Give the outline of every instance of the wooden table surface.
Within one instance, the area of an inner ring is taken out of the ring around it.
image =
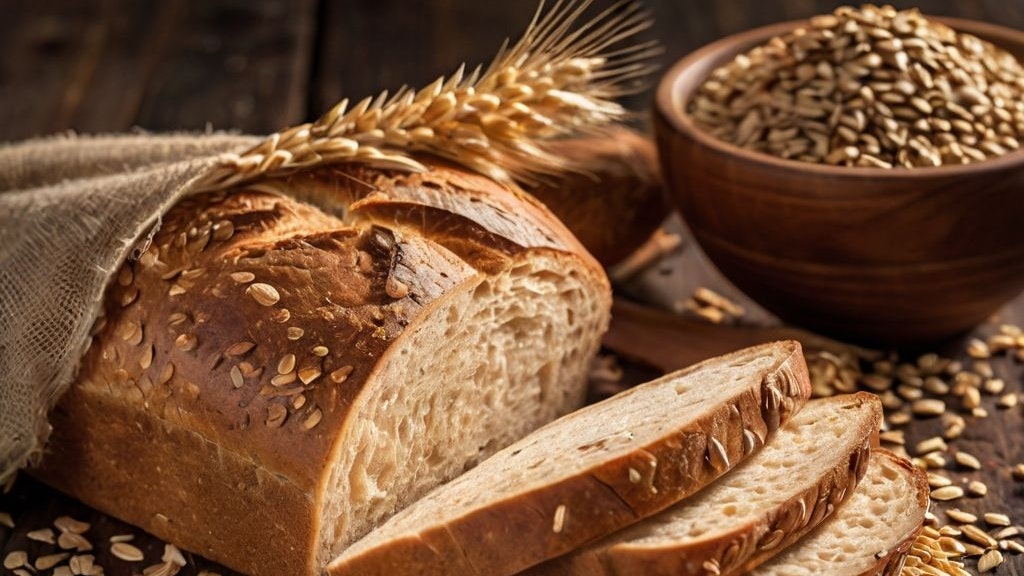
[[[151,131],[229,129],[264,134],[317,116],[342,97],[358,98],[405,84],[422,85],[452,70],[459,62],[486,63],[504,37],[519,34],[534,11],[533,0],[486,2],[479,0],[245,0],[139,2],[135,0],[85,0],[73,2],[39,2],[35,0],[0,0],[0,142],[65,131],[108,132],[140,128]],[[163,549],[159,541],[22,477],[9,495],[0,496],[0,511],[12,514],[15,529],[0,525],[0,558],[15,550],[28,550],[32,558],[55,551],[53,546],[28,539],[27,531],[46,526],[63,513],[91,522],[97,559],[111,576],[141,573],[141,566],[157,561]],[[830,10],[838,4],[816,0],[646,0],[657,20],[650,34],[664,43],[663,65],[716,38],[749,28]],[[980,457],[985,468],[977,473],[950,470],[952,478],[982,478],[989,484],[989,496],[957,503],[964,510],[1008,512],[1016,523],[1024,522],[1024,483],[1011,481],[1005,463],[1024,461],[1024,422],[1020,409],[996,410],[989,396],[990,417],[971,424],[957,446]],[[683,249],[620,288],[619,293],[664,309],[702,284],[730,294],[733,290],[710,268],[694,245],[684,238]],[[898,7],[919,6],[925,13],[973,18],[1024,29],[1024,2],[1017,0],[925,0],[895,3]],[[105,537],[121,533],[137,533],[135,543],[148,552],[146,564],[128,564],[111,558]],[[991,334],[1000,320],[1024,324],[1024,298],[1019,298],[976,333]],[[1020,365],[1000,360],[992,363],[1010,390],[1022,390]],[[1011,556],[994,574],[1024,576],[1024,556]],[[189,554],[189,565],[180,573],[191,575],[205,568],[230,573]],[[651,98],[650,91],[629,99],[633,108],[644,110]],[[909,436],[918,439],[934,433],[934,425],[914,427]],[[654,372],[635,366],[627,372],[634,378]],[[963,342],[951,342],[945,350],[957,356]],[[749,317],[771,322],[762,312]]]

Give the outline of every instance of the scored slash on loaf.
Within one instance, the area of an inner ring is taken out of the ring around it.
[[[757,346],[698,364],[585,408],[543,427],[408,507],[347,550],[327,568],[332,576],[512,574],[656,513],[694,493],[748,457],[797,412],[811,393],[806,366],[799,344],[791,341]]]

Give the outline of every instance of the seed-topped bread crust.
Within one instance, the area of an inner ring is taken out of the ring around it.
[[[828,517],[854,490],[867,468],[871,446],[876,444],[882,416],[882,404],[875,395],[864,392],[811,401],[787,425],[748,460],[710,486],[661,513],[592,544],[527,571],[528,576],[705,576],[709,574],[742,574],[789,546]]]
[[[376,495],[350,487],[334,467],[367,416],[361,412],[376,392],[396,386],[384,376],[408,359],[390,357],[410,337],[448,318],[457,334],[460,298],[500,298],[499,280],[543,291],[560,287],[560,292],[533,297],[549,311],[531,330],[547,331],[565,343],[538,351],[527,375],[513,366],[493,385],[499,398],[493,405],[481,405],[465,427],[473,456],[436,455],[426,464],[440,482],[532,429],[582,404],[585,368],[607,324],[611,290],[599,265],[544,207],[524,193],[444,164],[434,163],[426,174],[393,174],[355,166],[254,185],[240,191],[191,197],[166,214],[151,243],[117,273],[75,383],[53,412],[54,436],[42,467],[33,472],[47,482],[93,506],[236,569],[253,574],[314,574],[326,559],[325,537],[337,538],[339,547],[369,528],[355,518],[333,525],[344,503],[335,501],[335,483],[373,503]],[[480,423],[500,411],[506,388],[518,399],[529,377],[544,380],[536,398],[510,401],[521,413],[507,431],[495,434]],[[453,384],[442,374],[418,374],[409,393],[443,395]],[[419,494],[404,488],[384,506],[393,511]],[[276,193],[281,192],[325,206],[324,211]],[[239,518],[252,518],[253,528],[237,527]]]
[[[925,472],[904,459],[882,449],[874,449],[871,454],[867,473],[855,492],[834,515],[806,537],[770,561],[750,572],[755,576],[807,576],[826,573],[842,576],[894,576],[900,573],[908,552],[922,529],[928,505],[928,484]]]

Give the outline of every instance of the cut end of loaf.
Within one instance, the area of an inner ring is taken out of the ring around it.
[[[355,405],[356,416],[339,441],[340,451],[328,482],[318,557],[320,567],[358,538],[438,484],[454,478],[503,447],[545,423],[580,406],[585,398],[586,369],[607,323],[606,294],[555,253],[533,256],[494,276],[477,281],[450,295],[420,320],[387,355]]]

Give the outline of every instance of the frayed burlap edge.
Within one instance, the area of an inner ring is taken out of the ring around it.
[[[105,287],[121,264],[155,232],[163,215],[182,198],[199,191],[196,185],[227,158],[258,143],[260,138],[226,134],[137,134],[93,137],[66,136],[43,138],[0,147],[0,373],[5,376],[0,382],[0,485],[39,457],[51,430],[46,415],[74,379],[80,359],[91,342],[90,329],[101,308]]]

